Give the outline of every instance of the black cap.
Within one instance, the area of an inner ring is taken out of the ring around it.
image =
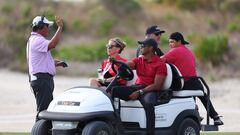
[[[138,41],[139,45],[140,44],[146,45],[153,46],[154,49],[156,49],[158,45],[158,44],[155,40],[151,38],[148,38],[143,41]]]
[[[152,25],[154,26],[149,26],[147,29],[145,34],[148,35],[146,34],[151,34],[155,33],[158,34],[165,33],[164,29],[162,32],[160,29],[157,25]]]
[[[190,43],[186,41],[185,42],[183,35],[179,32],[175,32],[171,34],[169,38],[170,39],[172,39],[178,41],[180,40],[182,44],[185,44],[183,45],[188,44]]]

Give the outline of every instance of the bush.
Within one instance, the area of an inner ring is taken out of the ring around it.
[[[168,21],[166,22],[171,22],[177,19],[177,18],[174,14],[170,13],[168,13],[164,16],[164,20]]]
[[[193,45],[201,42],[202,41],[202,37],[198,34],[196,33],[191,33],[187,35],[187,39],[189,39],[189,42]]]
[[[97,8],[93,10],[91,14],[91,18],[89,19],[92,19],[88,22],[91,22],[87,25],[90,27],[95,28],[94,30],[94,34],[98,34],[100,36],[104,36],[109,35],[111,29],[117,21],[116,16],[113,15],[102,8]]]
[[[205,62],[209,62],[213,64],[214,65],[218,65],[222,61],[224,56],[228,51],[228,38],[226,36],[218,34],[219,35],[214,35],[206,37],[203,37],[202,40],[199,45],[195,48],[194,47],[194,51],[196,55],[199,60]]]
[[[7,4],[3,6],[1,10],[2,12],[6,14],[10,14],[14,9],[14,7],[12,5],[8,4]]]
[[[127,46],[126,45],[127,49],[129,47],[136,48],[138,44],[137,45],[137,40],[128,36],[126,36],[121,39],[125,42],[126,42]]]
[[[97,29],[97,33],[102,36],[108,35],[111,29],[114,25],[115,24],[115,20],[111,19],[104,19],[106,20],[102,20],[99,25]]]
[[[208,19],[208,21],[207,21],[209,25],[212,29],[217,30],[219,27],[216,21],[212,20],[213,19]]]
[[[230,12],[235,13],[239,13],[240,9],[240,1],[238,0],[226,0],[222,2],[219,4],[219,9],[222,11]]]
[[[75,61],[95,61],[100,60],[106,58],[107,58],[106,48],[105,45],[107,41],[105,40],[102,40],[92,43],[85,44],[87,43],[85,43],[77,45],[71,45],[57,49],[57,51],[53,53],[53,55],[62,59],[70,60]]]
[[[125,16],[134,12],[140,11],[141,7],[137,0],[123,1],[125,0],[101,0],[101,2],[106,8],[106,9],[110,11],[114,14],[120,16]]]
[[[177,6],[182,9],[193,10],[195,10],[199,3],[199,1],[197,0],[177,0]]]
[[[162,34],[164,35],[161,35],[160,46],[160,47],[167,46],[168,46],[169,42],[169,38],[166,34]]]
[[[82,21],[78,20],[74,20],[72,23],[72,24],[73,31],[80,32],[85,32],[86,31],[86,27]]]
[[[235,32],[240,30],[240,28],[239,24],[238,24],[234,22],[231,23],[227,25],[227,30],[230,32]]]
[[[29,17],[31,14],[32,9],[31,5],[28,5],[22,9],[22,16],[25,17]]]

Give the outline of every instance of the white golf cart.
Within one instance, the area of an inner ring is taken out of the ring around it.
[[[107,135],[123,135],[132,134],[134,135],[145,134],[146,122],[145,112],[142,105],[138,100],[132,101],[125,101],[110,97],[107,91],[110,91],[112,87],[116,86],[116,83],[120,76],[124,79],[129,81],[133,79],[134,75],[133,71],[125,64],[119,61],[113,61],[113,65],[116,64],[121,65],[117,73],[115,69],[113,69],[117,75],[107,88],[106,91],[98,88],[82,86],[72,88],[66,91],[51,102],[47,110],[41,112],[39,115],[40,120],[36,122],[32,129],[32,135]],[[217,130],[217,127],[209,125],[209,116],[207,112],[207,123],[205,126],[201,126],[200,122],[200,118],[194,98],[196,96],[203,96],[203,90],[181,90],[183,82],[180,76],[174,77],[179,71],[172,65],[167,63],[167,72],[168,74],[164,85],[164,89],[159,93],[159,99],[157,104],[155,107],[155,134],[170,135],[199,135],[201,128],[204,130]],[[205,86],[209,92],[207,85],[202,78],[200,78]]]

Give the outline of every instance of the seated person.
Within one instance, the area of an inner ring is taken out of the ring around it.
[[[155,125],[155,115],[154,106],[157,102],[157,94],[161,89],[167,74],[166,64],[162,61],[160,57],[155,54],[155,52],[157,48],[157,42],[153,39],[145,39],[144,41],[140,41],[139,44],[141,44],[141,49],[142,55],[136,58],[135,58],[131,61],[127,62],[127,65],[132,69],[136,69],[136,72],[138,77],[135,83],[135,85],[129,86],[119,86],[113,87],[112,92],[112,96],[115,97],[119,97],[120,99],[127,100],[136,100],[136,99],[140,100],[140,101],[144,108],[146,113],[147,123],[147,134],[150,135],[154,135]]]
[[[192,76],[197,76],[196,69],[196,63],[194,54],[184,45],[190,44],[186,41],[185,41],[181,33],[177,32],[175,32],[171,34],[169,38],[169,45],[171,49],[166,54],[161,57],[163,60],[163,61],[174,64],[179,70],[181,73],[183,77]],[[183,89],[191,89],[195,90],[199,89],[203,90],[204,89],[200,81],[196,79],[194,79],[184,78],[184,84]],[[214,108],[210,100],[209,110],[210,116],[213,120],[214,118],[214,124],[217,125],[223,125],[223,123],[218,115],[218,114]],[[200,99],[206,109],[207,107],[207,96],[205,92],[203,97],[197,97]]]
[[[103,87],[101,86],[107,87],[110,82],[114,79],[115,75],[116,75],[112,69],[112,66],[111,59],[119,60],[124,62],[128,61],[120,56],[120,55],[123,50],[126,46],[126,43],[119,38],[112,38],[112,40],[111,38],[106,46],[107,50],[108,57],[109,55],[108,59],[105,59],[102,63],[100,71],[98,71],[101,75],[98,76],[98,78],[91,78],[90,81],[90,86],[99,87]],[[118,82],[119,85],[124,85],[128,82],[127,81],[120,79]],[[115,67],[116,71],[118,68],[119,67]]]
[[[151,25],[153,26],[149,26],[146,30],[145,35],[145,39],[150,38],[154,39],[158,44],[159,45],[160,43],[161,35],[166,32],[164,30],[160,30],[160,27],[156,25]],[[163,54],[163,53],[160,48],[156,48],[158,49],[155,51],[158,56],[162,56]],[[140,45],[137,49],[136,57],[139,57],[137,56],[141,55],[141,51],[139,50],[141,50]]]

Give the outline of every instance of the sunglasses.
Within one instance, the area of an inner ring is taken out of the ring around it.
[[[154,33],[155,36],[160,36],[162,34],[160,33]]]
[[[108,49],[112,49],[114,47],[119,47],[117,45],[109,44],[107,44],[106,47]]]
[[[50,28],[49,24],[45,24],[46,27],[49,28]]]

